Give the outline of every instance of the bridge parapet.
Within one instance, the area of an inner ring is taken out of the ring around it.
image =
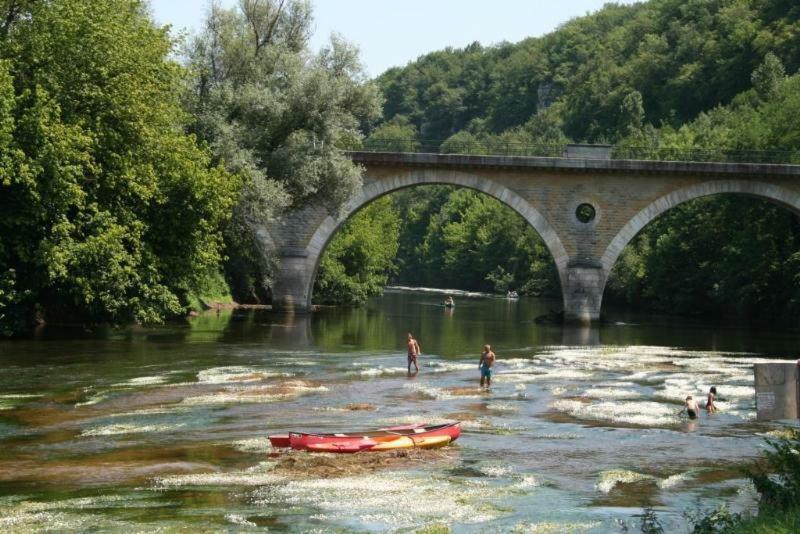
[[[684,148],[641,146],[616,146],[605,144],[570,143],[548,144],[532,144],[498,141],[453,143],[449,141],[404,139],[366,140],[361,147],[352,149],[353,152],[425,154],[499,156],[581,159],[603,159],[649,161],[673,161],[696,162],[786,164],[800,164],[800,151]]]

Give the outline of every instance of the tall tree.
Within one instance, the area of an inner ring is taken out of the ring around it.
[[[316,55],[309,54],[307,43],[311,30],[312,14],[309,2],[301,0],[241,0],[236,8],[225,9],[213,2],[203,32],[191,42],[187,52],[194,79],[187,103],[195,118],[194,131],[210,145],[215,157],[231,171],[243,176],[244,186],[234,211],[234,219],[226,235],[229,256],[228,275],[243,299],[260,292],[269,284],[270,266],[256,246],[253,232],[256,224],[270,220],[277,210],[300,207],[312,201],[321,201],[334,211],[360,185],[361,171],[338,150],[360,142],[361,129],[379,117],[381,101],[377,88],[366,79],[355,48],[334,34],[329,45]]]
[[[45,2],[8,0],[2,4],[3,25],[0,29],[0,129],[0,319],[0,329],[13,333],[38,318],[90,323],[98,322],[157,321],[183,310],[190,294],[217,270],[221,256],[220,224],[228,215],[238,182],[221,168],[212,165],[210,155],[184,132],[186,117],[181,109],[182,69],[171,57],[175,50],[166,30],[153,25],[144,2],[133,0],[52,0]]]

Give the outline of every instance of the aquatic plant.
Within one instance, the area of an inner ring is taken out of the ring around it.
[[[645,534],[662,534],[665,532],[653,508],[647,506],[641,516],[640,530]]]
[[[766,439],[767,443],[772,449],[764,452],[764,462],[755,465],[750,471],[749,476],[761,496],[761,506],[765,508],[781,509],[796,506],[800,499],[800,430],[794,428],[788,435],[774,439]]]

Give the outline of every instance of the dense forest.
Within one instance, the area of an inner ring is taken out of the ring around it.
[[[43,321],[81,324],[155,322],[184,314],[208,299],[268,303],[273,261],[260,247],[255,227],[281,211],[323,200],[333,212],[361,183],[360,171],[340,151],[364,143],[407,144],[431,140],[452,151],[487,152],[495,142],[560,145],[571,141],[610,142],[618,147],[800,150],[800,5],[791,0],[657,0],[626,6],[608,4],[599,12],[567,22],[551,34],[518,42],[436,51],[370,81],[363,72],[356,49],[338,36],[317,53],[308,48],[314,17],[308,1],[243,0],[229,10],[212,3],[201,31],[182,39],[153,22],[146,0],[0,0],[0,293],[0,335],[24,332]],[[477,193],[445,187],[408,190],[380,200],[353,217],[331,243],[321,265],[315,293],[317,302],[360,303],[390,282],[557,296],[559,290],[552,260],[538,236],[513,211]],[[734,313],[757,317],[796,317],[800,307],[800,229],[796,218],[778,207],[744,198],[710,198],[680,206],[646,228],[623,253],[608,285],[607,299],[673,312]]]
[[[557,272],[551,256],[538,235],[523,218],[499,201],[475,191],[447,186],[422,186],[399,192],[374,202],[351,219],[334,239],[324,255],[315,289],[317,302],[361,304],[368,296],[378,294],[388,282],[411,285],[503,293],[512,289],[528,295],[559,296],[560,292]]]
[[[771,51],[792,74],[800,67],[800,6],[793,0],[655,0],[624,6],[611,4],[594,14],[572,20],[547,36],[485,48],[476,43],[462,50],[448,49],[423,56],[406,67],[391,69],[377,79],[385,96],[384,113],[386,121],[408,121],[423,139],[445,139],[462,131],[478,135],[489,133],[498,134],[519,129],[519,133],[539,137],[542,123],[557,122],[566,136],[575,141],[616,141],[627,135],[629,127],[647,123],[659,126],[664,122],[676,127],[694,119],[702,112],[731,102],[737,95],[752,88],[751,74]],[[551,107],[547,118],[540,115]]]

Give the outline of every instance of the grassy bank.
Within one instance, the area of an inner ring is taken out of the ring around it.
[[[193,291],[187,295],[189,309],[193,311],[202,311],[218,305],[231,305],[235,304],[229,287],[224,277],[219,273],[215,272],[205,278],[202,284]]]
[[[734,527],[734,532],[746,534],[787,534],[800,532],[800,503],[799,505],[783,510],[761,510],[758,516],[747,520],[744,520]]]

